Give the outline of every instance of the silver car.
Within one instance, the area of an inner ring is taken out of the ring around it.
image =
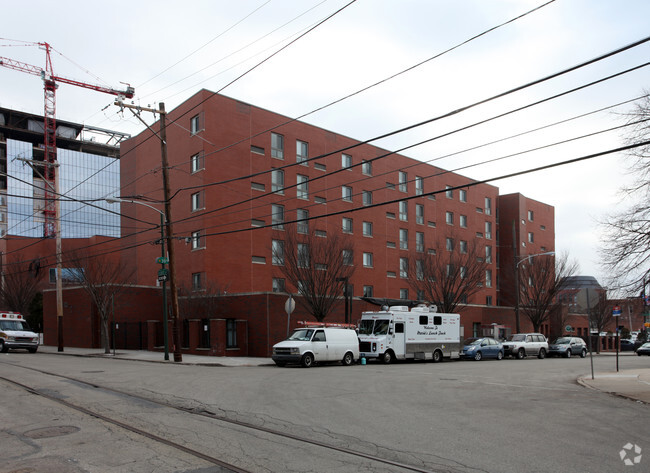
[[[567,358],[571,357],[573,355],[578,355],[584,358],[587,354],[587,347],[585,342],[581,338],[575,337],[559,337],[549,345],[548,356],[563,356]]]
[[[536,355],[538,358],[543,359],[548,351],[548,344],[544,335],[537,333],[525,333],[521,334],[514,334],[509,337],[507,341],[503,342],[504,351],[506,356],[511,356],[517,359],[522,359],[530,355]]]

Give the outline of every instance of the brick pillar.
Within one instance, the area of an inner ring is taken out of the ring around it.
[[[159,322],[154,320],[146,320],[147,326],[147,351],[154,351],[156,344],[156,331],[158,327]]]

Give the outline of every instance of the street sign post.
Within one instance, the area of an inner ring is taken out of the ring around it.
[[[292,296],[293,295],[289,294],[289,298],[286,300],[285,305],[285,310],[287,314],[288,317],[287,322],[287,338],[289,337],[290,323],[290,318],[291,314],[295,309],[295,301]]]

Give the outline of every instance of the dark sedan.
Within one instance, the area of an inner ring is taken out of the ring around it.
[[[470,359],[477,361],[479,361],[484,358],[494,358],[501,360],[504,355],[504,349],[502,344],[495,339],[488,337],[482,338],[472,338],[464,340],[464,346],[460,355],[461,358]]]
[[[636,353],[638,356],[645,355],[649,355],[650,357],[650,342],[647,342],[642,345],[638,348],[636,349]]]

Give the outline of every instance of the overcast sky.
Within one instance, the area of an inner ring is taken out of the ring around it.
[[[0,38],[0,56],[44,67],[45,53],[30,43],[49,42],[55,50],[52,59],[55,75],[120,88],[125,81],[136,88],[136,102],[154,107],[163,100],[168,111],[202,88],[217,91],[306,30],[348,4],[350,0],[196,0],[190,4],[169,0],[92,2],[15,2],[3,11]],[[650,35],[650,3],[646,0],[559,0],[399,76],[303,119],[307,122],[362,141],[460,108],[606,53]],[[225,89],[222,94],[292,117],[300,116],[408,68],[545,3],[545,0],[358,0]],[[618,126],[629,104],[465,153],[457,152],[584,114],[638,97],[649,88],[650,68],[642,69],[407,151],[402,154],[451,170],[467,166],[458,173],[481,180],[622,146],[622,131],[614,131],[483,165],[477,163]],[[599,220],[622,206],[617,190],[627,180],[624,156],[613,154],[532,174],[493,182],[503,194],[517,192],[556,207],[556,251],[569,253],[580,265],[581,273],[605,280],[598,262]],[[650,61],[650,44],[644,44],[614,57],[440,121],[375,143],[387,149],[398,149],[529,104]],[[109,95],[62,84],[57,91],[57,118],[135,134],[143,127],[127,113],[120,114]],[[43,114],[43,93],[40,78],[0,67],[0,106]]]

